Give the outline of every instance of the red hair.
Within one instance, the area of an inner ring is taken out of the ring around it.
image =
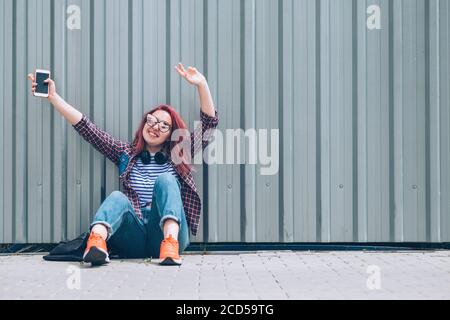
[[[144,114],[138,129],[137,129],[133,143],[136,153],[139,154],[146,148],[146,143],[143,137],[143,130],[147,121],[147,115],[152,114],[160,110],[167,112],[170,116],[172,120],[172,129],[171,133],[175,130],[180,129],[184,130],[188,130],[183,120],[176,110],[172,106],[166,105],[161,105]],[[185,151],[184,153],[182,149],[181,152],[178,152],[179,156],[181,160],[181,163],[175,165],[177,171],[184,175],[188,174],[192,169],[189,163],[191,162],[186,159]],[[183,136],[179,137],[178,141],[173,141],[169,138],[164,144],[163,149],[164,147],[170,156],[174,148],[180,148],[179,144],[183,141]],[[187,152],[190,153],[190,150]]]

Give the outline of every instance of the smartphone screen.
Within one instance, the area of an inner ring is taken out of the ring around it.
[[[48,73],[36,72],[36,93],[41,94],[48,95],[48,83],[45,83],[43,82],[49,78],[49,74]]]

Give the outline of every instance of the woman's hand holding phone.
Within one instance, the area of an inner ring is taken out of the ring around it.
[[[56,86],[54,81],[50,78],[48,78],[48,79],[43,82],[47,84],[48,84],[48,97],[47,97],[50,102],[55,98],[57,94],[56,91]],[[36,90],[38,85],[36,81],[36,78],[34,74],[30,73],[29,75],[28,73],[28,79],[31,80],[32,84],[32,93],[35,97],[36,95]]]

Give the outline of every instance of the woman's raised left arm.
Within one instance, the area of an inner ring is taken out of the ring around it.
[[[197,86],[200,102],[201,107],[201,111],[208,116],[215,117],[216,113],[211,93],[207,82],[205,77],[194,67],[190,67],[186,70],[181,62],[175,68],[176,71],[191,84]]]
[[[206,78],[199,72],[198,72],[196,68],[190,67],[186,70],[180,62],[175,68],[178,73],[190,83],[197,86],[200,99],[201,110],[200,115],[201,121],[201,125],[197,126],[191,134],[191,154],[192,156],[202,149],[205,149],[212,139],[213,131],[218,125],[218,117]]]

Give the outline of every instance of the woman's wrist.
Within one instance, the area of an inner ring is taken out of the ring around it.
[[[59,99],[60,98],[58,94],[57,93],[53,93],[55,94],[49,95],[48,99],[51,104],[54,105],[55,105],[55,104]]]
[[[208,86],[208,84],[206,78],[203,80],[198,84],[197,83],[197,88],[199,89],[203,88],[207,88]]]
[[[48,96],[48,102],[49,100],[51,104],[55,104],[53,103],[57,100],[56,99],[57,94],[56,93]]]

